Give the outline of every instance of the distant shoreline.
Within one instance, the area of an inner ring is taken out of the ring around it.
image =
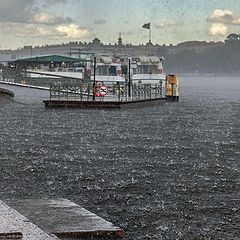
[[[180,76],[191,77],[195,77],[193,76],[200,77],[219,77],[223,76],[224,77],[228,76],[233,77],[239,77],[240,75],[240,73],[228,73],[224,72],[226,73],[175,73]]]

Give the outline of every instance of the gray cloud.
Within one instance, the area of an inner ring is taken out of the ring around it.
[[[51,5],[54,5],[67,3],[67,1],[65,0],[45,0],[44,2],[43,0],[43,5],[41,5],[45,8],[48,8],[50,4]]]
[[[54,4],[65,3],[68,1],[64,0],[45,0],[46,4]]]
[[[69,18],[64,18],[58,17],[50,13],[44,12],[39,12],[41,13],[36,13],[32,18],[30,22],[33,23],[40,24],[51,25],[55,25],[72,23],[72,19],[68,17]]]
[[[100,25],[100,24],[104,24],[106,21],[103,19],[97,19],[99,20],[95,20],[94,23]]]
[[[207,18],[207,21],[210,22],[222,23],[226,24],[235,25],[240,25],[240,16],[235,15],[231,10],[225,9],[227,10],[215,9],[211,16]]]
[[[168,23],[161,23],[163,22],[154,24],[155,28],[159,29],[160,28],[166,28],[175,26],[180,25],[184,25],[184,23],[183,22],[179,22],[171,21]]]
[[[24,23],[32,23],[48,25],[54,25],[66,23],[67,24],[72,22],[73,21],[70,17],[64,18],[55,15],[47,12],[42,12],[42,10],[36,7],[35,2],[36,4],[36,0],[0,0],[0,22]],[[62,3],[66,2],[64,0],[45,0],[51,4]]]
[[[3,33],[9,34],[13,34],[18,37],[25,38],[33,38],[46,37],[52,39],[64,39],[62,38],[71,39],[82,39],[89,38],[87,37],[91,36],[91,32],[88,29],[80,27],[79,25],[73,24],[65,25],[61,25],[49,28],[45,28],[41,26],[34,24],[11,23],[4,22],[6,23],[0,23],[0,29],[1,27]]]
[[[0,21],[3,22],[27,22],[32,16],[34,11],[37,10],[34,6],[34,0],[11,0],[5,1],[7,0],[0,0]]]

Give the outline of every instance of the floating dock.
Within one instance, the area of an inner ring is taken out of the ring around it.
[[[66,199],[42,199],[16,200],[4,202],[0,201],[0,239],[13,239],[34,240],[38,240],[42,239],[46,240],[69,239],[113,239],[124,238],[126,235],[124,231],[118,227],[98,216],[90,212],[76,204]]]
[[[158,105],[167,101],[179,101],[178,80],[176,75],[167,75],[166,81],[160,81],[157,83],[147,83],[143,84],[139,83],[133,83],[129,81],[124,83],[106,83],[106,84],[98,82],[78,83],[58,83],[50,86],[50,99],[42,101],[44,102],[46,108],[71,108],[94,109],[110,109],[133,108]]]
[[[115,109],[134,108],[146,106],[152,106],[161,104],[165,102],[167,100],[164,98],[156,98],[158,99],[153,99],[139,100],[122,102],[118,101],[90,101],[70,100],[44,100],[43,103],[44,103],[46,108],[71,108],[92,109]]]

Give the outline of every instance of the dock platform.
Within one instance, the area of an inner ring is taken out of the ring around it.
[[[91,109],[116,109],[129,108],[133,108],[147,106],[151,106],[158,105],[164,103],[165,103],[166,99],[164,98],[156,98],[154,99],[139,100],[129,101],[93,101],[67,100],[44,100],[43,103],[45,104],[45,108],[72,108]]]
[[[96,215],[90,212],[76,204],[66,199],[61,198],[59,199],[39,199],[21,200],[7,201],[6,203],[12,208],[16,209],[19,213],[23,215],[33,223],[45,232],[50,235],[52,234],[58,238],[53,238],[54,239],[108,239],[125,238],[125,231],[115,226],[111,223]],[[48,239],[50,240],[51,238],[38,238],[41,239]],[[36,239],[32,238],[31,240]],[[1,217],[1,211],[0,214]]]
[[[55,236],[51,235],[50,235],[45,232],[32,223],[31,223],[29,219],[24,216],[14,209],[10,207],[5,203],[0,200],[0,239],[5,239],[3,240],[9,239],[16,240],[20,239],[27,240],[38,240],[42,239],[47,240],[55,240],[60,239]]]

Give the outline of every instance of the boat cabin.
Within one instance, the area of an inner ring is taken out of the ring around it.
[[[141,56],[137,58],[133,58],[131,64],[132,74],[162,74],[163,72],[163,66],[162,64],[164,59],[156,56]]]
[[[113,58],[106,56],[104,56],[100,58],[97,58],[96,67],[95,77],[96,81],[111,82],[125,82],[125,79],[122,73],[121,66],[120,58]],[[87,72],[90,76],[91,74],[91,80],[95,79],[94,78],[94,65],[93,61],[87,63]]]

